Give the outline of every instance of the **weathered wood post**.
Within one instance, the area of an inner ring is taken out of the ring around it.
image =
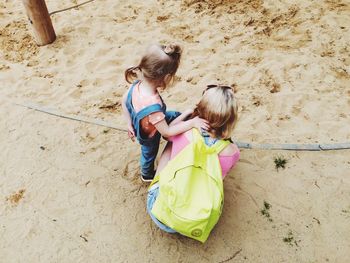
[[[56,36],[45,1],[46,0],[22,0],[23,4],[24,4],[29,21],[32,25],[34,32],[34,36],[35,40],[38,45],[46,45],[52,43],[56,38]]]

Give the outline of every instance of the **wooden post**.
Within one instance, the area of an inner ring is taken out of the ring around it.
[[[22,0],[23,4],[24,4],[29,21],[32,25],[34,32],[34,37],[36,42],[39,46],[44,45],[51,44],[56,38],[56,36],[45,1],[46,0]]]

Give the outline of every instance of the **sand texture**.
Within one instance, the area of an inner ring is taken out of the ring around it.
[[[0,262],[295,262],[350,262],[350,150],[317,152],[242,150],[241,160],[225,181],[225,202],[223,216],[205,244],[177,235],[170,235],[158,230],[146,213],[145,205],[147,186],[139,180],[139,145],[128,140],[127,133],[43,114],[14,104],[30,102],[70,114],[99,119],[122,126],[121,97],[128,86],[123,77],[124,69],[136,64],[147,44],[158,42],[177,42],[185,49],[175,84],[161,93],[169,108],[181,110],[195,106],[206,84],[220,83],[234,86],[239,105],[239,119],[234,135],[237,140],[258,143],[327,143],[350,142],[350,1],[343,0],[297,1],[276,0],[152,1],[100,0],[51,16],[58,38],[53,44],[41,47],[36,46],[21,1],[3,0],[0,6]],[[52,11],[79,3],[75,0],[54,1],[47,0],[48,9]],[[274,159],[277,155],[287,159],[286,168],[275,169]]]

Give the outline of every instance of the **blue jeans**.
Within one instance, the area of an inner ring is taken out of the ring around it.
[[[147,211],[151,217],[154,222],[160,229],[169,233],[177,233],[176,231],[160,222],[151,212],[152,209],[157,197],[159,193],[159,183],[157,183],[153,185],[148,192],[147,201]]]
[[[153,176],[155,172],[154,166],[154,162],[158,153],[160,141],[160,134],[157,132],[153,137],[148,139],[144,144],[141,144],[141,156],[140,161],[141,171],[142,175],[149,176]],[[172,111],[167,111],[165,114],[165,119],[168,124],[172,122],[175,119],[181,114],[180,112]]]

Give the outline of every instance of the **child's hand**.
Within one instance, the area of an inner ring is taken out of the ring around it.
[[[201,129],[206,130],[207,130],[211,127],[210,126],[207,120],[200,118],[198,116],[196,117],[192,119],[191,118],[192,123],[192,127],[196,128],[200,131]]]
[[[134,129],[131,123],[129,123],[128,126],[128,136],[134,143],[135,139],[135,136]]]

